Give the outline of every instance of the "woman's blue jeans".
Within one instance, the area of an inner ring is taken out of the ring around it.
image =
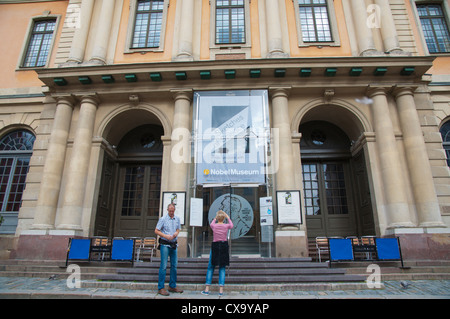
[[[206,285],[211,285],[213,275],[215,267],[215,266],[212,265],[211,260],[211,252],[208,266],[207,270],[206,279]],[[219,267],[219,286],[224,286],[225,282],[226,272],[226,266],[222,266],[224,267]]]
[[[173,249],[166,245],[160,245],[160,250],[161,260],[159,272],[158,289],[159,290],[164,288],[168,258],[170,256],[170,275],[169,288],[176,288],[177,276],[177,248]]]

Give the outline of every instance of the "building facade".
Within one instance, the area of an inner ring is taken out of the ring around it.
[[[60,1],[0,1],[1,76],[0,83],[0,200],[3,222],[0,228],[1,258],[64,259],[69,237],[152,237],[158,218],[166,212],[167,203],[175,203],[183,225],[179,238],[179,255],[197,257],[207,253],[212,237],[208,222],[219,208],[229,212],[236,226],[230,234],[232,254],[282,257],[308,256],[308,242],[318,236],[400,236],[405,259],[448,259],[450,243],[450,4],[446,1],[392,0],[68,0]]]

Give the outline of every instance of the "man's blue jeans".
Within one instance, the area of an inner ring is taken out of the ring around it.
[[[207,270],[206,279],[206,285],[211,285],[213,275],[215,267],[215,266],[212,265],[211,260],[211,252],[208,266]],[[224,265],[223,267],[219,267],[219,286],[224,286],[225,282],[226,272],[226,268]]]
[[[159,290],[164,288],[168,258],[170,256],[170,275],[169,288],[176,288],[177,276],[177,248],[173,249],[166,245],[160,245],[160,250],[161,260],[159,272],[158,289]]]

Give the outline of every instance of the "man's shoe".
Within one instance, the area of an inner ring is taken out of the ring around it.
[[[173,288],[169,287],[169,292],[178,293],[183,293],[183,290],[182,290],[178,288]]]
[[[162,295],[163,296],[168,296],[170,295],[164,288],[159,290],[158,289],[158,294]]]

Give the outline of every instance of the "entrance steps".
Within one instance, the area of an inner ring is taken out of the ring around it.
[[[318,263],[312,262],[310,258],[231,258],[230,266],[227,270],[226,284],[261,284],[268,283],[277,284],[315,282],[361,282],[365,280],[365,277],[357,274],[347,274],[345,269],[337,269],[329,268],[327,263]],[[96,278],[101,280],[116,281],[158,282],[159,261],[150,263],[142,262],[137,264],[132,268],[118,268],[115,274],[101,274]],[[191,259],[179,258],[178,265],[178,283],[200,283],[204,282],[208,263],[208,259],[204,258],[193,258]],[[217,281],[217,276],[213,276],[213,284]],[[168,265],[167,276],[168,281],[170,269]]]
[[[310,258],[238,258],[232,257],[227,273],[225,290],[234,290],[260,291],[269,290],[327,290],[368,289],[365,281],[368,275],[367,267],[371,262],[333,263],[331,269],[328,263],[313,262]],[[153,262],[135,262],[134,267],[129,263],[101,262],[77,263],[81,268],[82,287],[114,288],[143,290],[148,289],[152,290],[157,289],[157,279],[160,262],[158,258],[154,258]],[[379,263],[381,272],[381,280],[450,280],[450,261],[418,260],[406,260],[405,265],[411,269],[399,269],[399,262],[389,262]],[[33,277],[66,279],[71,273],[66,272],[65,261],[5,260],[0,260],[0,277]],[[179,287],[188,290],[203,290],[208,262],[208,258],[179,258],[178,273],[178,279]],[[218,270],[216,268],[212,284],[216,286]],[[166,283],[168,283],[170,267],[168,268]]]

